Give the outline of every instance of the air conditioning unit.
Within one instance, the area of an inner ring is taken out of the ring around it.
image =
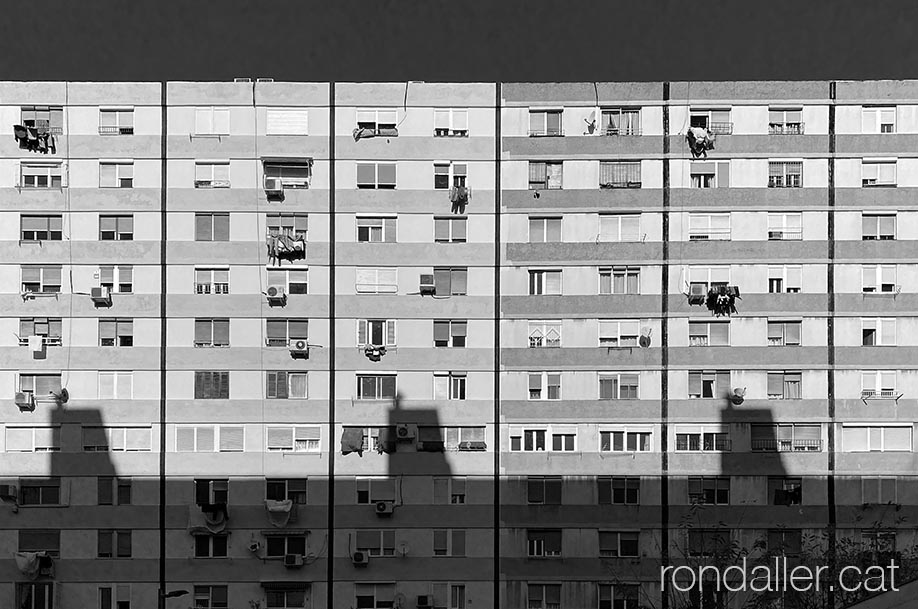
[[[361,551],[357,551],[352,554],[352,561],[354,565],[368,565],[369,559],[369,555],[365,552]]]
[[[396,427],[396,433],[398,440],[410,441],[416,438],[417,434],[417,426],[412,424],[398,424]]]
[[[19,392],[15,392],[15,403],[21,412],[31,412],[35,410],[35,399],[33,393]]]
[[[106,286],[101,286],[99,287],[92,287],[90,296],[94,304],[110,306],[111,304],[111,297],[109,288]]]
[[[394,510],[394,502],[390,501],[378,501],[375,505],[375,511],[378,516],[388,516],[393,514]]]
[[[304,339],[291,339],[288,345],[290,352],[294,357],[299,356],[304,356],[308,357],[308,350],[309,350],[307,341]]]
[[[704,304],[706,297],[706,286],[700,283],[690,284],[688,299],[688,303],[691,305],[699,305]]]
[[[0,499],[16,499],[18,496],[18,490],[16,485],[5,484],[0,486]]]
[[[434,274],[420,274],[419,290],[421,295],[434,295],[436,288],[435,289]]]
[[[302,567],[304,563],[302,554],[286,554],[284,557],[284,566],[288,568],[298,568]]]
[[[417,598],[417,602],[416,604],[418,609],[427,609],[433,606],[433,598],[429,595],[419,595]]]
[[[280,304],[282,307],[286,302],[286,294],[284,286],[277,286],[273,285],[268,287],[266,294],[269,305]]]
[[[265,191],[269,194],[283,194],[284,190],[282,179],[278,177],[265,177],[264,182],[264,187]]]

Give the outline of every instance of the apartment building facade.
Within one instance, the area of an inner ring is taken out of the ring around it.
[[[659,566],[702,560],[726,539],[794,556],[807,536],[827,529],[879,556],[913,548],[914,463],[913,340],[916,263],[912,255],[918,88],[915,82],[645,83],[281,83],[264,80],[223,83],[0,83],[0,114],[17,136],[1,144],[3,323],[1,380],[5,389],[0,482],[0,599],[19,609],[390,607],[573,609],[654,606],[722,609],[737,601],[708,591],[682,598],[660,598]],[[697,128],[713,138],[714,147],[694,155],[685,135]]]

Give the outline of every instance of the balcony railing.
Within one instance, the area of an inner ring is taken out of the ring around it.
[[[696,451],[715,452],[728,452],[732,451],[732,439],[713,439],[715,440],[693,441],[681,441],[677,440],[676,447],[676,451],[683,451],[692,452]]]
[[[689,346],[694,347],[704,347],[709,346],[709,337],[705,336],[689,336]]]
[[[111,126],[99,126],[99,135],[134,135],[134,126],[127,127]]]
[[[196,179],[194,183],[196,188],[230,188],[230,180],[200,180]]]
[[[689,241],[708,240],[731,240],[731,230],[727,228],[725,229],[694,229],[690,230],[689,237]]]
[[[43,344],[46,346],[62,346],[62,336],[43,336]],[[20,337],[19,342],[19,346],[28,346],[28,337]]]
[[[796,229],[769,229],[768,234],[768,240],[802,240],[802,228],[798,228]]]
[[[708,131],[716,135],[728,135],[732,134],[733,124],[732,122],[709,122],[707,126]]]
[[[640,136],[642,133],[640,127],[614,127],[608,126],[600,132],[602,135],[611,136]]]
[[[772,439],[752,439],[752,450],[760,452],[818,452],[822,450],[822,440],[794,440]]]
[[[901,395],[899,392],[893,389],[884,389],[880,390],[870,389],[864,389],[861,393],[861,399],[884,399],[897,400]]]
[[[564,136],[563,129],[545,129],[529,130],[529,137],[559,137]]]
[[[25,126],[34,128],[40,133],[45,132],[54,135],[62,135],[63,131],[61,126],[51,126],[50,121],[38,119],[37,120],[29,121],[33,124]]]
[[[800,135],[804,134],[804,123],[769,123],[769,135]]]

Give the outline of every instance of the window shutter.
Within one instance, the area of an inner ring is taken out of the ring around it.
[[[242,451],[244,448],[244,428],[241,426],[220,426],[220,451]]]
[[[731,380],[731,375],[729,371],[717,371],[715,382],[716,382],[715,391],[721,394],[732,389],[730,386]]]
[[[884,430],[884,451],[894,450],[903,451],[912,451],[912,442],[911,438],[912,432],[912,427],[886,427]]]
[[[285,371],[280,371],[276,373],[276,397],[282,399],[287,399],[289,396],[289,380],[290,374]]]
[[[298,319],[291,319],[289,322],[289,334],[290,338],[301,338],[303,339],[308,338],[308,320]]]
[[[365,163],[357,163],[357,184],[375,184],[376,180],[375,164]]]
[[[283,448],[292,447],[293,443],[292,436],[292,429],[288,427],[269,427],[267,430],[267,440],[269,448]]]
[[[434,221],[435,237],[435,241],[447,241],[450,236],[450,219],[440,218],[436,218]]]
[[[450,329],[452,336],[457,337],[467,337],[467,321],[452,321],[450,324]]]
[[[434,340],[439,342],[440,341],[449,341],[450,327],[450,322],[446,321],[438,321],[434,320]]]
[[[266,133],[269,135],[308,135],[308,111],[305,109],[292,109],[268,108],[266,114]]]
[[[451,294],[463,295],[467,293],[467,281],[468,273],[467,269],[453,269],[450,274],[451,284]]]
[[[436,295],[450,295],[450,269],[434,269],[435,291]]]
[[[378,166],[378,183],[381,185],[396,185],[396,163],[380,163]]]
[[[722,162],[716,164],[717,170],[717,188],[724,188],[729,187],[730,183],[729,167],[730,167],[728,162]]]
[[[33,435],[32,428],[25,428],[7,427],[6,432],[6,450],[9,452],[33,451]]]
[[[396,345],[396,320],[386,320],[386,345],[392,346]]]
[[[435,120],[435,129],[448,129],[450,125],[450,110],[435,110],[434,118]]]
[[[127,428],[125,431],[125,450],[146,451],[151,450],[151,428]]]
[[[229,320],[225,319],[213,320],[213,343],[219,345],[229,345]]]
[[[200,344],[208,344],[212,342],[212,320],[206,319],[195,319],[195,343]]]
[[[299,426],[295,428],[295,438],[298,440],[320,440],[320,428],[317,426]]]
[[[821,427],[818,425],[798,425],[794,427],[794,438],[797,440],[805,440],[812,441],[821,439]]]
[[[384,226],[384,242],[396,242],[396,218],[384,218],[383,222]]]
[[[214,426],[202,426],[200,427],[194,428],[196,433],[196,452],[214,452],[215,447],[214,440]]]
[[[452,235],[453,240],[466,241],[467,239],[467,221],[464,219],[451,219]]]
[[[176,452],[194,452],[195,429],[191,427],[178,427],[176,430]]]
[[[266,322],[266,335],[268,340],[271,341],[286,340],[288,335],[287,330],[288,327],[287,320],[283,319],[268,319]]]
[[[368,344],[368,320],[361,319],[357,321],[357,342],[358,346],[360,346]]]
[[[451,556],[464,556],[466,552],[465,546],[466,540],[465,530],[459,529],[453,529],[451,532],[452,540]]]
[[[702,392],[702,373],[698,371],[689,371],[689,395],[700,395]]]
[[[529,391],[540,391],[542,387],[542,377],[541,373],[529,373]]]

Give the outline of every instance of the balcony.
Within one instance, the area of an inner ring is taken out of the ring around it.
[[[795,229],[769,229],[768,234],[768,240],[802,240],[802,228]]]
[[[868,400],[892,400],[898,403],[898,401],[903,395],[902,393],[894,389],[883,389],[879,390],[873,389],[863,389],[861,393],[861,399],[866,406]]]
[[[695,452],[699,451],[706,452],[732,452],[732,439],[726,438],[717,438],[715,439],[706,439],[702,442],[692,441],[682,441],[677,439],[676,446],[676,451],[683,452]]]
[[[563,129],[558,128],[556,129],[546,129],[528,130],[529,137],[563,137],[564,135]]]
[[[707,126],[708,131],[715,135],[732,135],[733,123],[731,122],[716,122],[709,122]]]
[[[752,451],[757,452],[820,452],[822,449],[822,440],[793,440],[771,439],[753,439],[751,445]]]
[[[601,130],[600,129],[600,134],[606,136],[638,136],[642,135],[641,127],[622,127],[608,126]]]
[[[711,228],[709,229],[690,229],[689,238],[690,241],[712,240],[731,240],[731,228]]]
[[[194,184],[195,188],[230,188],[230,180],[203,180],[195,179]]]
[[[100,135],[134,135],[134,126],[127,127],[111,126],[99,126],[98,131]]]
[[[770,123],[768,129],[769,135],[804,135],[804,125],[803,121],[798,123]]]

